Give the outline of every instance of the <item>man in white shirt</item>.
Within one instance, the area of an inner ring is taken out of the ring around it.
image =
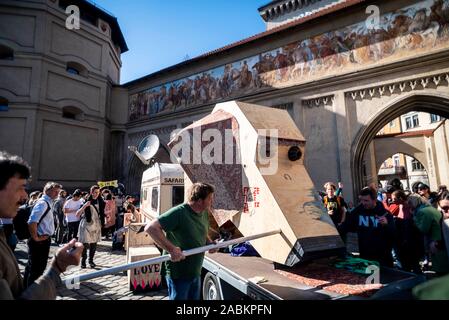
[[[80,222],[80,217],[75,214],[83,206],[83,202],[81,199],[81,192],[78,188],[73,194],[71,199],[66,202],[63,208],[66,220],[68,223],[68,239],[69,241],[75,238],[77,239],[78,230]]]
[[[25,272],[26,287],[30,285],[43,274],[46,268],[51,244],[51,237],[54,233],[55,229],[53,213],[52,212],[54,199],[56,199],[62,186],[59,184],[52,182],[48,182],[45,186],[43,192],[44,195],[39,199],[33,208],[28,221],[28,225],[31,237],[28,241],[28,263]]]

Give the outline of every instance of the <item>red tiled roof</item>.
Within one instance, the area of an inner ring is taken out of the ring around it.
[[[395,133],[391,134],[379,135],[375,136],[375,139],[389,138],[393,137],[398,138],[406,137],[419,136],[428,136],[426,137],[432,136],[435,130],[436,129],[427,129],[429,130],[424,130],[412,131],[401,133]]]
[[[158,74],[170,71],[176,68],[190,64],[214,55],[257,40],[261,39],[265,37],[297,26],[312,20],[338,11],[366,1],[368,0],[345,0],[345,1],[337,3],[326,8],[313,13],[313,14],[294,20],[290,22],[241,40],[203,54],[193,58],[171,66],[140,78],[136,79],[122,85],[125,86],[129,86],[139,82],[144,81]]]
[[[294,20],[290,22],[271,29],[266,31],[228,45],[214,50],[201,55],[194,58],[194,59],[208,56],[223,51],[227,50],[234,47],[262,38],[268,35],[273,34],[304,23],[311,20],[315,19],[340,10],[354,5],[365,1],[367,0],[345,0],[347,1],[340,2],[330,6],[325,9],[317,11],[310,15]]]

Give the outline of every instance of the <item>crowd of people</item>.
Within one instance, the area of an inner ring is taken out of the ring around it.
[[[96,267],[94,260],[97,244],[102,238],[107,239],[133,222],[141,222],[139,210],[134,204],[136,199],[96,185],[91,186],[88,193],[77,188],[70,196],[59,183],[47,182],[41,191],[25,192],[31,170],[24,160],[18,157],[0,151],[0,299],[55,299],[56,288],[61,282],[60,275],[70,265],[81,265],[81,268]],[[418,274],[425,272],[431,277],[449,276],[449,192],[445,186],[440,186],[438,192],[432,192],[426,184],[419,184],[414,192],[402,190],[400,184],[387,185],[383,188],[365,187],[359,193],[357,206],[345,201],[343,194],[343,185],[329,182],[324,185],[325,191],[320,193],[324,205],[344,242],[348,232],[357,233],[359,258],[375,262],[384,267],[393,267]],[[200,247],[213,242],[208,236],[209,216],[215,191],[214,187],[205,183],[196,183],[191,186],[185,203],[179,205],[162,214],[147,225],[145,230],[165,252],[171,254],[171,261],[166,262],[163,271],[167,283],[169,296],[172,300],[199,299],[201,270],[204,254],[185,257],[182,250]],[[27,241],[28,251],[28,260],[23,279],[13,252],[18,239]],[[47,267],[52,239],[61,247]]]
[[[44,188],[43,192],[35,191],[31,192],[24,204],[20,206],[18,212],[28,212],[30,216],[28,223],[33,229],[33,223],[39,223],[38,234],[45,234],[46,238],[44,243],[43,237],[34,236],[33,231],[28,242],[30,258],[36,252],[36,256],[43,256],[44,252],[36,251],[37,248],[45,247],[45,252],[50,247],[51,239],[60,246],[72,239],[76,239],[85,245],[82,258],[81,267],[86,269],[87,251],[89,251],[89,266],[95,269],[94,257],[96,249],[96,245],[101,239],[108,240],[112,237],[115,231],[132,222],[140,222],[139,209],[135,206],[136,198],[129,195],[125,197],[121,192],[114,193],[108,188],[101,189],[98,185],[91,186],[90,191],[86,192],[77,189],[70,195],[60,185],[50,181]],[[8,243],[14,252],[18,240],[24,240],[14,232],[14,225],[20,223],[11,218],[7,221],[1,220],[6,226],[5,231]],[[40,270],[45,267],[44,262],[40,260],[37,275],[41,274]],[[36,275],[30,277],[29,282],[34,282]],[[41,217],[43,221],[38,221]]]
[[[70,195],[61,184],[53,182],[46,183],[42,191],[33,191],[28,194],[25,189],[30,175],[30,169],[23,159],[0,151],[1,176],[0,181],[0,249],[1,253],[0,264],[0,290],[7,290],[0,294],[0,298],[41,298],[46,299],[55,297],[55,285],[60,282],[58,275],[66,269],[69,264],[78,265],[81,261],[81,268],[87,268],[87,261],[92,269],[97,267],[94,261],[97,244],[103,239],[108,240],[118,230],[132,222],[140,222],[139,209],[135,206],[136,197],[123,195],[120,189],[111,190],[107,188],[102,189],[97,185],[91,186],[89,192],[76,189]],[[26,241],[28,249],[28,259],[23,280],[20,274],[13,254],[20,239]],[[61,247],[47,272],[48,259],[52,243]]]
[[[359,205],[354,208],[352,204],[347,204],[342,195],[343,185],[339,183],[338,188],[333,182],[329,182],[324,185],[325,192],[320,192],[323,203],[344,241],[348,232],[357,233],[360,257],[369,260],[377,261],[381,265],[388,267],[394,267],[419,274],[430,270],[429,275],[441,276],[449,273],[449,210],[449,193],[445,185],[440,186],[437,192],[432,192],[427,184],[422,183],[418,184],[414,192],[403,190],[399,183],[376,188],[372,186],[363,188],[358,195]]]

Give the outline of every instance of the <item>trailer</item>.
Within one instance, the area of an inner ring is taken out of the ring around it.
[[[339,280],[335,273],[342,271],[330,266],[334,258],[318,260],[309,265],[296,267],[292,271],[301,274],[301,269],[308,269],[313,268],[326,270],[333,280],[328,280],[309,278],[310,282],[315,282],[319,285],[308,285],[277,272],[278,268],[275,263],[260,257],[233,257],[225,253],[206,254],[203,265],[202,282],[202,292],[204,300],[244,300],[248,299],[255,300],[352,300],[399,299],[412,299],[411,292],[412,288],[424,281],[426,277],[398,270],[381,267],[379,271],[380,279],[380,285],[371,284],[356,293],[347,293],[335,291],[326,288],[338,287],[342,288],[347,287],[354,288],[354,286],[338,282],[345,280]],[[362,283],[359,287],[365,287]],[[322,284],[328,282],[326,286]]]
[[[354,285],[339,283],[338,274],[345,274],[346,278],[351,277],[348,273],[330,266],[335,262],[335,257],[319,259],[293,268],[282,266],[261,257],[251,256],[232,257],[229,253],[220,252],[205,255],[202,272],[202,295],[204,300],[317,300],[330,299],[334,300],[361,299],[406,299],[411,298],[411,289],[425,280],[423,276],[388,268],[379,268],[379,283],[376,289],[371,290],[369,285],[358,294],[344,293],[332,289],[336,281],[341,287],[348,286],[354,290]],[[146,170],[142,176],[141,203],[141,209],[145,222],[151,221],[170,208],[184,201],[184,172],[179,164],[157,164]],[[321,279],[317,279],[312,275],[303,276],[312,269],[323,271],[317,276]],[[327,273],[333,279],[324,279],[323,273]],[[360,276],[354,275],[355,279],[361,280]]]
[[[147,222],[160,214],[181,203],[184,201],[184,172],[179,164],[160,163],[156,163],[142,174],[140,210],[142,215],[143,222]]]

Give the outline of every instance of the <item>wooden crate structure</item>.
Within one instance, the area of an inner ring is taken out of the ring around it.
[[[140,232],[141,228],[145,227],[145,223],[133,223],[129,225],[129,229],[126,231],[125,236],[125,249],[128,253],[128,249],[132,247],[138,247],[154,245],[155,243],[148,233],[144,231]]]
[[[344,251],[344,245],[333,223],[318,197],[311,179],[304,165],[304,158],[306,141],[287,111],[234,101],[217,104],[212,113],[185,128],[175,135],[168,145],[178,158],[180,164],[192,182],[205,182],[216,186],[213,215],[219,227],[232,223],[244,237],[277,229],[282,230],[281,234],[255,240],[251,242],[261,256],[272,261],[289,266],[318,257],[339,254]],[[205,152],[213,153],[214,160],[207,163],[203,159]]]
[[[131,292],[132,291],[135,293],[139,292],[152,291],[156,291],[162,289],[161,264],[159,263],[128,270],[128,281]],[[154,246],[143,246],[139,247],[130,247],[128,255],[128,263],[139,261],[152,258],[157,257],[161,255],[160,251]]]
[[[154,243],[153,239],[149,236],[149,234],[144,231],[143,232],[139,232],[141,228],[141,227],[145,227],[146,223],[133,223],[129,225],[129,229],[127,230],[125,239],[126,243],[126,247],[135,247],[146,246],[154,244]]]

